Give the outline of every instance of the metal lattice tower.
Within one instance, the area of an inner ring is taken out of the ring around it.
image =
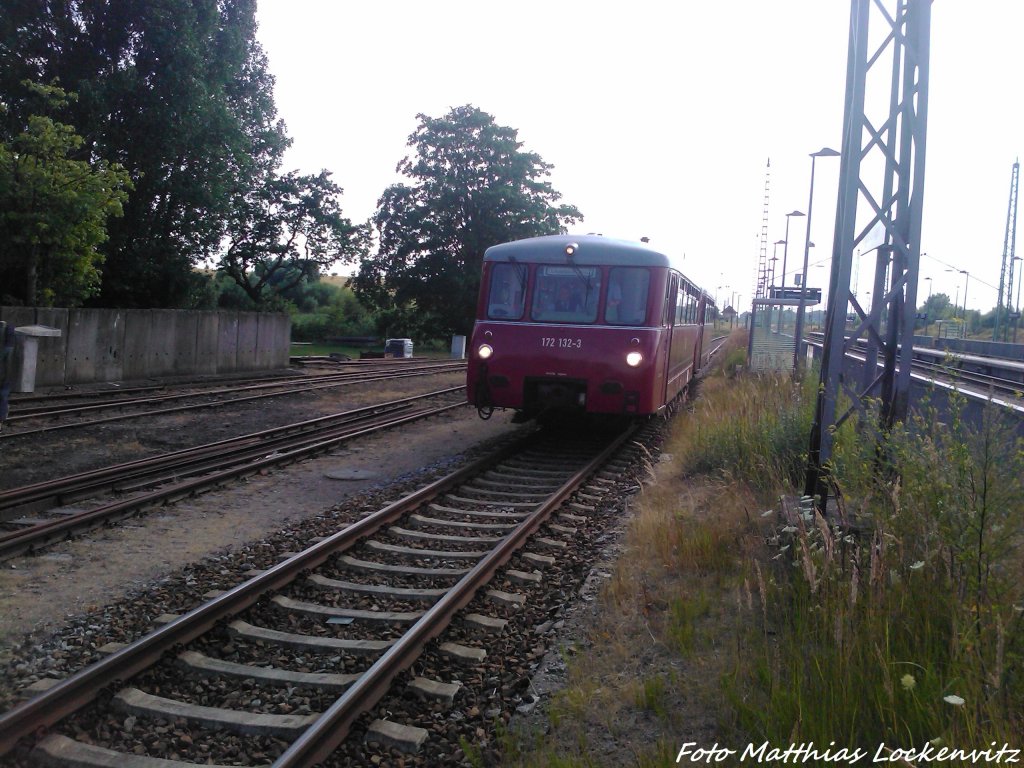
[[[999,341],[1000,323],[1002,318],[1002,340],[1007,341],[1009,322],[1008,315],[1014,312],[1013,289],[1017,204],[1019,173],[1019,161],[1015,161],[1012,167],[1009,201],[1005,236],[993,333],[993,341]]]
[[[766,297],[769,271],[767,258],[768,246],[769,193],[770,189],[770,157],[767,162],[765,178],[762,225],[760,241],[759,261],[752,295],[754,299]]]
[[[839,192],[820,382],[810,441],[805,493],[820,496],[824,508],[834,432],[852,413],[859,413],[864,426],[875,419],[882,433],[906,417],[908,407],[923,201],[928,94],[931,0],[852,0]],[[867,311],[850,288],[853,254],[857,250],[877,250],[872,301]],[[847,351],[863,337],[869,347],[860,383],[845,374]],[[836,413],[841,393],[853,403],[841,416]],[[869,401],[880,401],[880,411],[869,413]],[[854,316],[853,327],[847,332],[847,314]]]

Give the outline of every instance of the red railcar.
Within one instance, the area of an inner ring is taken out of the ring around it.
[[[715,311],[710,297],[669,265],[669,257],[647,245],[596,236],[558,236],[529,238],[492,247],[485,252],[477,315],[470,343],[467,388],[469,402],[488,415],[493,408],[515,408],[518,421],[565,411],[620,415],[648,415],[661,411],[683,394],[701,364],[705,323]]]

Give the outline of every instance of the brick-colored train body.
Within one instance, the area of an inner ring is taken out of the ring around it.
[[[497,245],[486,250],[476,320],[470,343],[467,385],[468,402],[489,413],[489,408],[515,408],[520,420],[561,412],[642,416],[660,412],[682,394],[701,365],[705,323],[715,310],[708,296],[672,267],[667,256],[645,244],[616,240],[599,236],[545,236]]]

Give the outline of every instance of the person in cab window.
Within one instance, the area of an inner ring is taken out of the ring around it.
[[[571,289],[567,284],[562,284],[558,290],[554,305],[554,310],[561,312],[572,312],[579,311],[580,307],[580,302],[578,297],[574,295]]]
[[[609,285],[607,304],[607,320],[611,322],[619,321],[621,317],[622,292],[618,281],[616,280]]]

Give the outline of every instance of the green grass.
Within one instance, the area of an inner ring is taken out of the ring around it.
[[[993,408],[978,428],[968,428],[955,405],[946,422],[927,408],[877,446],[850,425],[838,437],[834,479],[839,489],[856,489],[843,503],[859,522],[856,530],[842,529],[819,518],[770,540],[775,546],[749,570],[758,579],[762,621],[738,627],[735,667],[721,682],[733,709],[733,725],[750,738],[782,743],[811,741],[851,746],[886,744],[891,748],[918,746],[933,739],[969,748],[1015,739],[1024,728],[1024,588],[1021,584],[1024,456],[1021,442]],[[787,418],[769,419],[769,429],[784,432]],[[786,462],[785,454],[764,457],[768,467]],[[749,461],[747,448],[736,448],[732,461]],[[770,451],[776,436],[765,435],[758,450]]]
[[[646,723],[666,734],[614,764],[671,765],[687,722],[679,719],[682,705],[717,716],[719,744],[803,744],[866,749],[922,747],[926,742],[969,750],[987,748],[991,741],[1019,748],[1024,726],[1024,444],[994,410],[975,428],[964,424],[957,407],[942,418],[924,403],[906,426],[898,426],[881,445],[851,420],[836,435],[833,476],[848,527],[816,515],[790,522],[763,515],[764,503],[776,510],[779,496],[800,496],[814,391],[788,381],[742,375],[731,381],[723,373],[704,380],[692,413],[678,420],[665,447],[673,464],[659,466],[659,481],[645,488],[631,515],[627,549],[602,593],[602,612],[590,651],[572,659],[568,689],[552,700],[550,729],[514,765],[611,765],[592,749],[631,723]]]

